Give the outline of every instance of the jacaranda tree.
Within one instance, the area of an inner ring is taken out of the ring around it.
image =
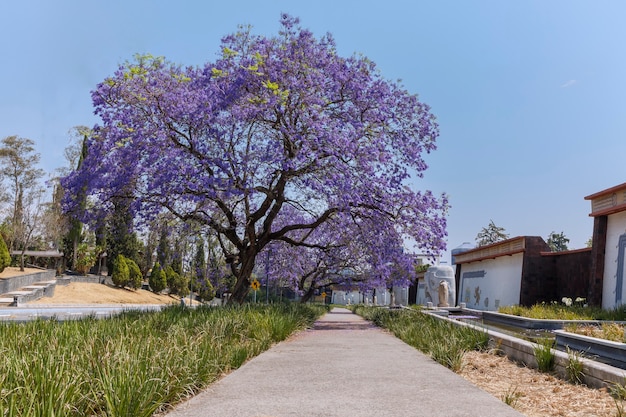
[[[438,127],[428,107],[398,84],[384,79],[371,61],[361,56],[340,57],[330,34],[318,39],[300,26],[298,20],[283,14],[279,34],[274,37],[256,36],[246,27],[222,40],[221,57],[201,68],[180,66],[147,55],[121,66],[115,74],[98,85],[92,95],[96,114],[103,119],[88,142],[88,154],[79,170],[63,179],[67,192],[66,210],[81,209],[71,198],[86,189],[92,203],[87,214],[98,218],[111,209],[116,198],[131,199],[135,219],[146,219],[166,210],[184,221],[194,222],[214,230],[235,279],[233,299],[241,302],[249,290],[250,280],[259,253],[273,240],[296,246],[308,247],[310,233],[340,213],[356,220],[383,215],[398,236],[411,237],[423,250],[438,252],[444,248],[446,199],[413,189],[426,167],[422,154],[434,150]],[[299,215],[276,222],[278,218],[287,216],[286,206]]]

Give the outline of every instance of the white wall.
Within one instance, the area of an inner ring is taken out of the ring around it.
[[[509,256],[501,256],[497,258],[462,264],[458,299],[458,303],[465,303],[468,308],[483,310],[496,310],[500,306],[516,305],[520,303],[520,293],[523,259],[523,252]]]
[[[623,277],[621,294],[617,294],[618,262],[620,257],[619,242],[621,236],[626,234],[626,212],[620,212],[608,216],[607,227],[606,248],[605,252],[604,267],[602,306],[605,310],[615,308],[622,304],[626,303],[626,267],[621,272]],[[622,247],[622,252],[621,256],[626,266],[626,255]]]

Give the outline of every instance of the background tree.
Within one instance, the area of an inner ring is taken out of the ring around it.
[[[550,247],[551,251],[556,252],[569,250],[567,244],[571,241],[565,236],[563,232],[557,233],[553,231],[548,235],[547,242],[548,246]]]
[[[0,274],[7,267],[10,265],[11,261],[11,257],[7,246],[1,234],[0,235]]]
[[[90,129],[84,126],[78,126],[70,130],[70,144],[64,149],[64,155],[68,166],[59,169],[59,176],[66,176],[75,169],[79,169],[87,154],[87,139],[92,133]],[[83,229],[84,225],[76,215],[72,213],[67,213],[62,219],[66,230],[66,234],[63,240],[64,256],[70,268],[74,269],[77,262],[77,250],[78,246],[84,239]],[[78,206],[84,209],[86,203],[85,193],[80,190],[79,195],[75,196]],[[64,192],[63,188],[59,183],[58,191],[62,197]]]
[[[10,250],[25,249],[29,243],[24,240],[31,237],[36,226],[35,217],[40,213],[37,208],[30,205],[40,204],[43,190],[40,182],[45,172],[37,166],[40,160],[40,154],[35,152],[34,143],[31,139],[23,138],[16,136],[10,136],[2,139],[0,149],[0,173],[8,185],[7,197],[11,208],[8,218],[8,227],[9,238],[8,245]]]
[[[360,56],[341,58],[330,35],[318,39],[298,25],[298,20],[283,14],[279,34],[271,38],[253,35],[249,28],[223,39],[221,57],[201,68],[178,66],[150,56],[137,57],[136,62],[124,64],[114,75],[98,85],[92,96],[96,113],[103,119],[88,142],[88,154],[80,169],[66,177],[63,183],[68,190],[67,210],[78,207],[71,197],[83,188],[97,202],[85,217],[103,217],[114,208],[114,198],[133,195],[132,212],[141,218],[152,218],[164,210],[185,222],[191,221],[213,230],[235,282],[232,299],[241,303],[247,295],[258,255],[273,240],[307,248],[308,233],[341,213],[356,219],[383,215],[401,240],[411,238],[424,251],[438,253],[445,248],[445,218],[448,200],[414,189],[426,167],[422,154],[434,150],[438,127],[429,108],[397,83],[384,79],[371,60]],[[288,221],[286,206],[299,214]],[[280,216],[282,228],[273,227]],[[390,267],[380,273],[391,274]]]
[[[502,227],[496,226],[492,219],[488,226],[483,228],[476,236],[476,241],[478,246],[483,246],[498,242],[499,241],[506,240],[509,236]]]
[[[120,254],[129,259],[131,259],[137,263],[139,260],[139,253],[141,245],[136,234],[133,230],[133,216],[130,207],[132,199],[123,197],[116,197],[112,203],[114,207],[110,217],[107,222],[107,233],[106,246],[108,265],[108,270],[111,271],[113,266],[113,262],[117,257]]]

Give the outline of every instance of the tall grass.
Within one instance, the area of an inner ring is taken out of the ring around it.
[[[191,395],[216,379],[223,373],[235,368],[293,332],[309,325],[326,310],[322,306],[281,305],[190,309],[171,307],[163,311],[150,313],[128,312],[107,320],[88,319],[62,322],[40,320],[24,324],[0,323],[0,415],[8,417],[21,416],[57,417],[72,416],[150,416]]]
[[[500,307],[497,312],[536,319],[575,320],[599,320],[626,321],[626,304],[617,308],[609,310],[605,310],[598,307],[585,306],[577,304],[569,306],[555,302],[551,303],[542,303],[536,304],[530,307],[518,306],[519,305]]]
[[[537,345],[533,349],[534,353],[537,364],[538,370],[542,372],[551,372],[554,370],[555,362],[555,354],[553,349],[554,345],[554,340],[546,338],[538,341]]]
[[[353,311],[381,327],[386,328],[408,344],[431,356],[434,360],[455,371],[459,371],[462,366],[462,359],[465,352],[471,350],[482,350],[486,348],[489,338],[486,333],[462,326],[457,326],[451,323],[414,310],[392,310],[374,307],[354,306]]]

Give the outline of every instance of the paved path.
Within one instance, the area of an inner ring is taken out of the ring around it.
[[[488,394],[393,336],[372,325],[348,310],[336,308],[321,318],[312,329],[302,332],[289,340],[278,344],[211,386],[205,391],[168,413],[167,417],[241,416],[246,417],[328,416],[381,417],[385,416],[474,417],[482,416],[520,417],[519,413],[496,398]]]

